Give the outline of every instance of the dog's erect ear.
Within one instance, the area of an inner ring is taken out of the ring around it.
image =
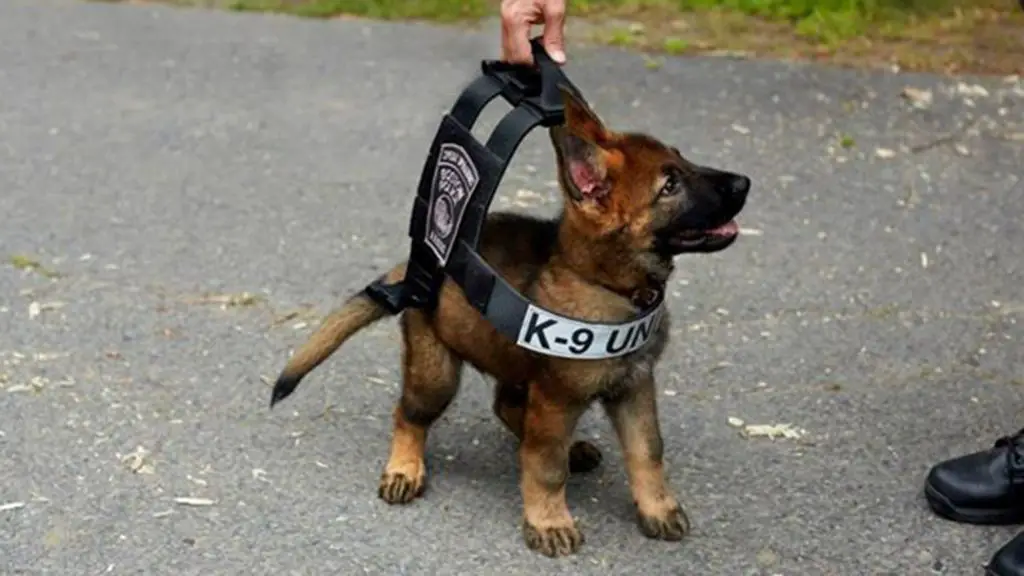
[[[606,140],[607,131],[602,121],[586,102],[577,96],[565,86],[559,86],[563,101],[566,128],[579,136],[595,144],[601,145]]]
[[[555,131],[557,143],[564,179],[571,197],[575,200],[598,199],[607,194],[610,188],[607,171],[607,153],[600,145],[607,140],[607,132],[602,122],[586,103],[578,98],[566,88],[560,87],[563,98],[565,114],[565,125]]]
[[[611,187],[607,175],[607,167],[604,151],[596,145],[578,136],[567,130],[563,130],[560,143],[563,160],[562,169],[570,196],[575,200],[598,199],[606,195]]]

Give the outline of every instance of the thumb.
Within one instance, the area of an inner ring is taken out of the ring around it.
[[[543,6],[544,28],[542,42],[546,51],[557,64],[564,64],[566,60],[564,41],[565,9],[565,0],[548,0]]]

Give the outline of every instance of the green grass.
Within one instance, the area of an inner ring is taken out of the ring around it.
[[[637,36],[627,29],[620,28],[612,31],[607,38],[610,45],[617,46],[630,46],[634,44]]]
[[[816,14],[833,14],[861,18],[876,18],[899,13],[925,13],[937,10],[946,10],[952,4],[951,0],[679,0],[675,3],[685,9],[714,8],[726,8],[760,16],[798,20],[812,17]]]
[[[860,36],[878,27],[889,28],[905,23],[909,17],[938,14],[948,14],[956,4],[956,0],[581,0],[572,4],[572,9],[584,14],[625,8],[638,9],[653,7],[689,12],[726,11],[792,24],[799,35],[827,42],[835,42]]]
[[[1020,54],[1024,51],[1024,15],[1016,0],[568,0],[570,25],[587,20],[572,35],[570,42],[596,41],[631,49],[675,55],[715,51],[768,57],[797,58],[834,62],[839,65],[900,67],[907,70],[942,72],[968,72],[1005,75],[1019,71]],[[242,11],[269,11],[316,18],[347,16],[389,20],[425,20],[448,23],[469,22],[496,16],[501,0],[140,0]]]
[[[838,40],[858,36],[870,27],[880,24],[892,25],[901,21],[908,15],[933,13],[947,10],[954,0],[578,0],[570,4],[570,11],[584,14],[617,9],[634,9],[656,7],[686,11],[727,10],[767,19],[792,23],[800,34],[824,40]],[[470,20],[495,14],[498,0],[226,0],[229,8],[242,11],[275,11],[310,17],[327,17],[343,14],[382,19],[426,19],[440,21]],[[627,38],[620,38],[618,44],[629,44]]]
[[[668,37],[663,42],[663,48],[666,53],[673,54],[681,54],[688,48],[688,44],[685,39],[674,37]]]
[[[493,14],[496,3],[490,0],[231,0],[228,4],[228,8],[239,11],[274,11],[309,17],[328,17],[344,14],[378,19],[395,20],[430,20],[445,22],[475,19]]]

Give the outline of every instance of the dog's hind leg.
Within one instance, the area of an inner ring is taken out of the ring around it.
[[[416,308],[405,311],[401,321],[403,338],[403,378],[401,398],[395,407],[393,415],[393,433],[389,458],[381,477],[378,496],[390,504],[402,504],[410,502],[421,494],[426,483],[425,444],[430,426],[439,418],[454,398],[458,390],[462,371],[462,363],[438,338],[424,313]]]
[[[527,401],[527,383],[512,383],[499,381],[495,389],[495,397],[493,407],[494,412],[499,419],[515,436],[517,440],[522,441],[523,435],[523,424]],[[592,471],[598,467],[602,460],[602,455],[599,449],[588,441],[581,440],[573,443],[569,452],[569,469],[572,474],[586,473]]]

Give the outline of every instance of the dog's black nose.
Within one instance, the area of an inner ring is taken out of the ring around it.
[[[730,185],[730,191],[733,196],[740,197],[746,196],[749,191],[751,184],[750,178],[740,175],[732,175]]]

